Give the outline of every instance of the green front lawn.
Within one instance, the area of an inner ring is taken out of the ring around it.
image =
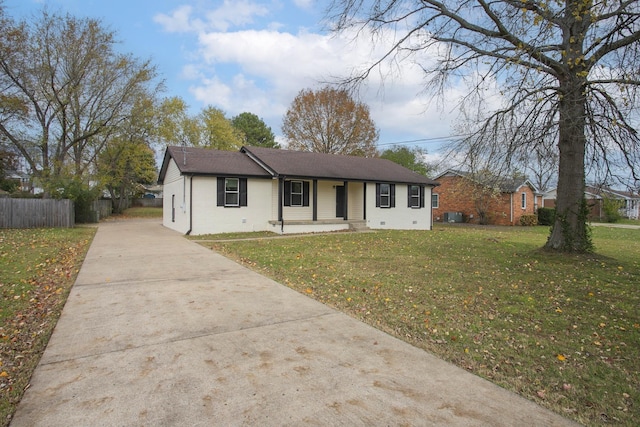
[[[548,233],[547,227],[491,228],[437,225],[433,231],[380,231],[368,233],[340,233],[282,239],[262,239],[203,243],[303,293],[349,314],[572,419],[588,425],[606,424],[636,425],[640,415],[640,230],[593,227],[593,237],[597,255],[561,255],[540,251]]]
[[[95,228],[78,228],[70,229],[0,229],[0,426],[7,426],[48,342],[95,232]]]

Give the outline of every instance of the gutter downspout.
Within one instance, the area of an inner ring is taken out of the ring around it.
[[[190,177],[190,182],[189,191],[190,195],[189,214],[189,230],[184,234],[188,236],[192,231],[192,219],[193,215],[192,213],[193,209],[193,205],[192,200],[193,200],[192,195],[193,191],[193,183],[192,185],[193,180],[193,176]]]
[[[510,193],[510,221],[511,225],[514,225],[514,212],[513,197],[513,193]]]

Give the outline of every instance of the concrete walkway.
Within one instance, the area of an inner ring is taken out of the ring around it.
[[[129,221],[101,223],[49,344],[10,426],[210,426],[261,425],[355,426],[402,425],[427,426],[565,426],[573,423],[471,374],[245,268],[161,226],[157,221]]]

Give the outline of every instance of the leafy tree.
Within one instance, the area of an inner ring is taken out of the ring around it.
[[[221,110],[212,106],[208,106],[200,113],[199,117],[201,129],[201,140],[199,145],[204,147],[222,150],[234,151],[239,149],[243,144],[243,140],[244,136],[241,130],[234,128],[230,120],[225,117],[225,113]]]
[[[402,146],[394,146],[393,148],[385,150],[379,157],[390,160],[405,167],[406,168],[425,176],[431,173],[433,168],[425,162],[424,157],[426,152],[419,148],[410,148]]]
[[[478,143],[471,148],[493,152],[492,160],[507,162],[519,153],[529,151],[543,140],[557,141],[559,158],[556,218],[545,247],[551,250],[584,252],[592,250],[584,193],[586,161],[609,176],[621,170],[632,175],[636,182],[640,179],[640,140],[632,122],[639,100],[636,91],[640,84],[640,6],[637,1],[547,0],[453,0],[445,2],[434,0],[374,0],[370,2],[347,0],[334,0],[331,12],[338,31],[353,28],[370,30],[384,40],[390,40],[385,31],[395,32],[393,46],[351,81],[357,84],[386,59],[411,56],[419,62],[426,74],[429,90],[442,93],[450,79],[464,79],[471,85],[463,104],[470,105],[474,99],[479,125],[473,137]],[[504,104],[496,109],[483,103],[485,90],[492,81],[500,88]]]
[[[17,170],[17,161],[15,153],[14,153],[0,145],[0,189],[9,192],[15,191],[18,187],[18,183],[12,180],[7,179],[7,173],[12,170]]]
[[[50,14],[45,10],[40,17],[31,22],[14,23],[3,15],[0,20],[0,84],[2,91],[0,98],[0,134],[10,142],[25,160],[39,179],[54,179],[68,172],[66,165],[72,165],[72,174],[79,176],[84,175],[120,123],[127,119],[135,99],[142,93],[156,91],[151,82],[156,78],[156,68],[148,61],[140,61],[130,55],[118,53],[115,48],[116,40],[114,33],[104,28],[98,20]]]
[[[232,125],[237,129],[243,132],[245,137],[245,144],[252,146],[260,146],[270,148],[280,148],[280,146],[275,140],[275,136],[270,127],[267,126],[263,120],[253,113],[244,112],[232,119]]]
[[[283,120],[282,130],[288,142],[288,148],[295,150],[372,157],[377,154],[376,145],[379,136],[379,132],[370,116],[368,106],[355,101],[346,90],[325,87],[318,91],[301,90],[292,103]]]
[[[142,96],[136,101],[132,109],[129,119],[121,124],[114,135],[101,152],[96,163],[96,168],[101,186],[109,191],[115,213],[120,213],[129,206],[129,200],[141,192],[141,184],[153,184],[156,178],[155,152],[149,147],[149,142],[158,131],[154,99]]]
[[[157,175],[154,152],[144,143],[122,140],[114,140],[100,153],[99,166],[99,175],[102,183],[110,193],[113,204],[114,213],[120,213],[128,207],[129,200],[141,192],[139,184],[150,184],[154,183]]]
[[[171,97],[163,100],[158,109],[158,136],[161,141],[168,145],[177,145],[196,146],[200,144],[201,132],[200,125],[197,119],[189,116],[187,104],[179,97]]]
[[[189,115],[188,106],[179,96],[163,99],[158,109],[158,127],[157,136],[164,144],[203,147],[224,150],[237,150],[243,145],[244,135],[242,130],[233,126],[232,121],[226,118],[225,113],[220,109],[212,106],[208,106],[195,115]]]

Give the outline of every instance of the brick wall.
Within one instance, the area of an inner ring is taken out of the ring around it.
[[[433,194],[438,194],[439,203],[437,208],[433,209],[433,222],[443,222],[445,212],[463,212],[465,222],[474,223],[480,223],[479,209],[486,212],[486,223],[500,225],[519,225],[520,217],[525,214],[534,214],[535,208],[534,191],[527,185],[523,185],[514,193],[495,193],[462,177],[456,176],[444,176],[437,179],[440,185],[433,190]],[[522,193],[526,194],[526,206],[523,210],[521,206]]]

